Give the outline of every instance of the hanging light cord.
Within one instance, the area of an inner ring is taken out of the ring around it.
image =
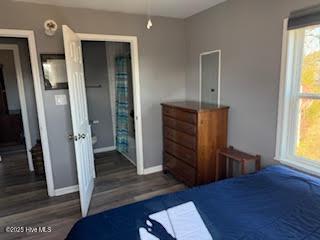
[[[150,30],[153,25],[152,23],[151,16],[151,7],[150,0],[147,0],[147,16],[148,14],[147,29],[148,29]]]

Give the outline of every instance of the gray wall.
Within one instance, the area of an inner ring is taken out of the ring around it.
[[[229,144],[246,151],[263,154],[263,165],[272,164],[275,151],[277,111],[279,78],[280,74],[282,34],[283,19],[288,17],[290,11],[312,5],[320,2],[319,0],[230,0],[194,16],[186,20],[186,29],[188,56],[187,71],[187,98],[192,99],[198,99],[199,54],[204,51],[222,49],[222,90],[221,95],[223,104],[230,105],[229,134]]]
[[[102,11],[56,7],[1,0],[0,5],[0,28],[27,29],[34,30],[38,49],[38,53],[63,53],[63,40],[61,30],[61,24],[67,24],[77,32],[125,35],[133,35],[138,37],[139,51],[139,61],[141,88],[142,118],[145,168],[162,164],[161,113],[160,102],[165,101],[185,98],[185,36],[184,21],[175,19],[158,17],[153,18],[154,28],[150,31],[146,31],[146,16],[113,13]],[[72,154],[73,144],[67,138],[67,134],[71,133],[70,111],[69,106],[55,106],[54,101],[54,94],[67,94],[67,90],[49,91],[43,91],[46,111],[46,117],[54,179],[54,185],[56,189],[76,184],[76,174],[75,161]],[[59,32],[53,37],[49,37],[44,34],[43,22],[48,19],[54,19],[59,25]]]
[[[68,135],[73,133],[71,119],[71,111],[69,103],[69,95],[67,90],[50,90],[44,92],[45,111],[48,131],[48,137],[51,157],[53,173],[54,183],[55,189],[78,184],[77,183],[77,173],[76,168],[74,146],[74,142],[68,139]],[[68,105],[55,105],[55,95],[66,95],[68,100]]]
[[[24,84],[28,114],[28,118],[29,122],[31,138],[32,145],[34,145],[39,137],[39,130],[35,98],[33,80],[31,66],[29,52],[28,44],[26,39],[8,38],[4,38],[0,37],[0,44],[14,44],[18,45],[21,63],[21,66]],[[0,12],[2,15],[2,9],[0,5]]]
[[[16,110],[20,111],[20,102],[18,88],[17,81],[17,77],[15,67],[13,51],[9,50],[0,50],[0,62],[3,66],[3,72],[5,87],[8,106],[9,111]]]
[[[93,134],[97,136],[98,141],[94,146],[94,148],[100,148],[114,146],[113,131],[111,108],[108,75],[108,69],[106,53],[106,49],[105,42],[83,41],[82,44],[84,65],[85,77],[86,85],[93,86],[101,85],[101,88],[86,88],[87,96],[88,110],[89,120],[97,120],[100,122],[97,124],[92,124],[92,130]]]

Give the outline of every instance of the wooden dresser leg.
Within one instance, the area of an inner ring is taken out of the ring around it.
[[[241,163],[241,175],[244,175],[245,173],[245,161],[241,161],[240,165]]]
[[[260,171],[261,169],[261,156],[259,155],[257,155],[256,166],[256,171]]]
[[[228,160],[229,164],[228,162],[228,178],[233,177],[233,166],[234,160],[230,158]]]
[[[219,180],[220,170],[220,152],[221,151],[217,150],[216,155],[216,173],[215,180],[217,181]]]

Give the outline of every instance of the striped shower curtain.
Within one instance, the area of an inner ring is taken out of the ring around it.
[[[129,121],[128,98],[128,78],[129,73],[128,69],[130,62],[130,58],[123,56],[117,56],[116,59],[116,73],[115,71],[116,79],[116,147],[118,151],[124,153],[128,153],[128,139]]]

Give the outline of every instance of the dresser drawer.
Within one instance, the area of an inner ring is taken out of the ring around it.
[[[172,155],[190,165],[195,167],[196,165],[196,153],[192,150],[182,146],[178,144],[167,139],[165,139],[164,142],[164,151]]]
[[[167,126],[173,129],[175,129],[188,134],[192,135],[196,135],[196,126],[193,124],[192,124],[175,119],[164,115],[163,118],[163,122],[164,126]]]
[[[166,127],[164,127],[164,137],[173,141],[185,147],[187,147],[193,150],[196,150],[196,140],[195,136],[192,136],[182,132]]]
[[[180,160],[169,154],[165,153],[164,152],[165,169],[166,169],[174,175],[180,180],[184,182],[188,185],[190,186],[194,186],[196,183],[196,173],[195,169],[186,164]]]
[[[189,112],[174,108],[172,108],[164,106],[163,109],[163,115],[169,116],[175,119],[177,119],[186,122],[194,124],[196,124],[197,119],[197,115],[194,113]]]

